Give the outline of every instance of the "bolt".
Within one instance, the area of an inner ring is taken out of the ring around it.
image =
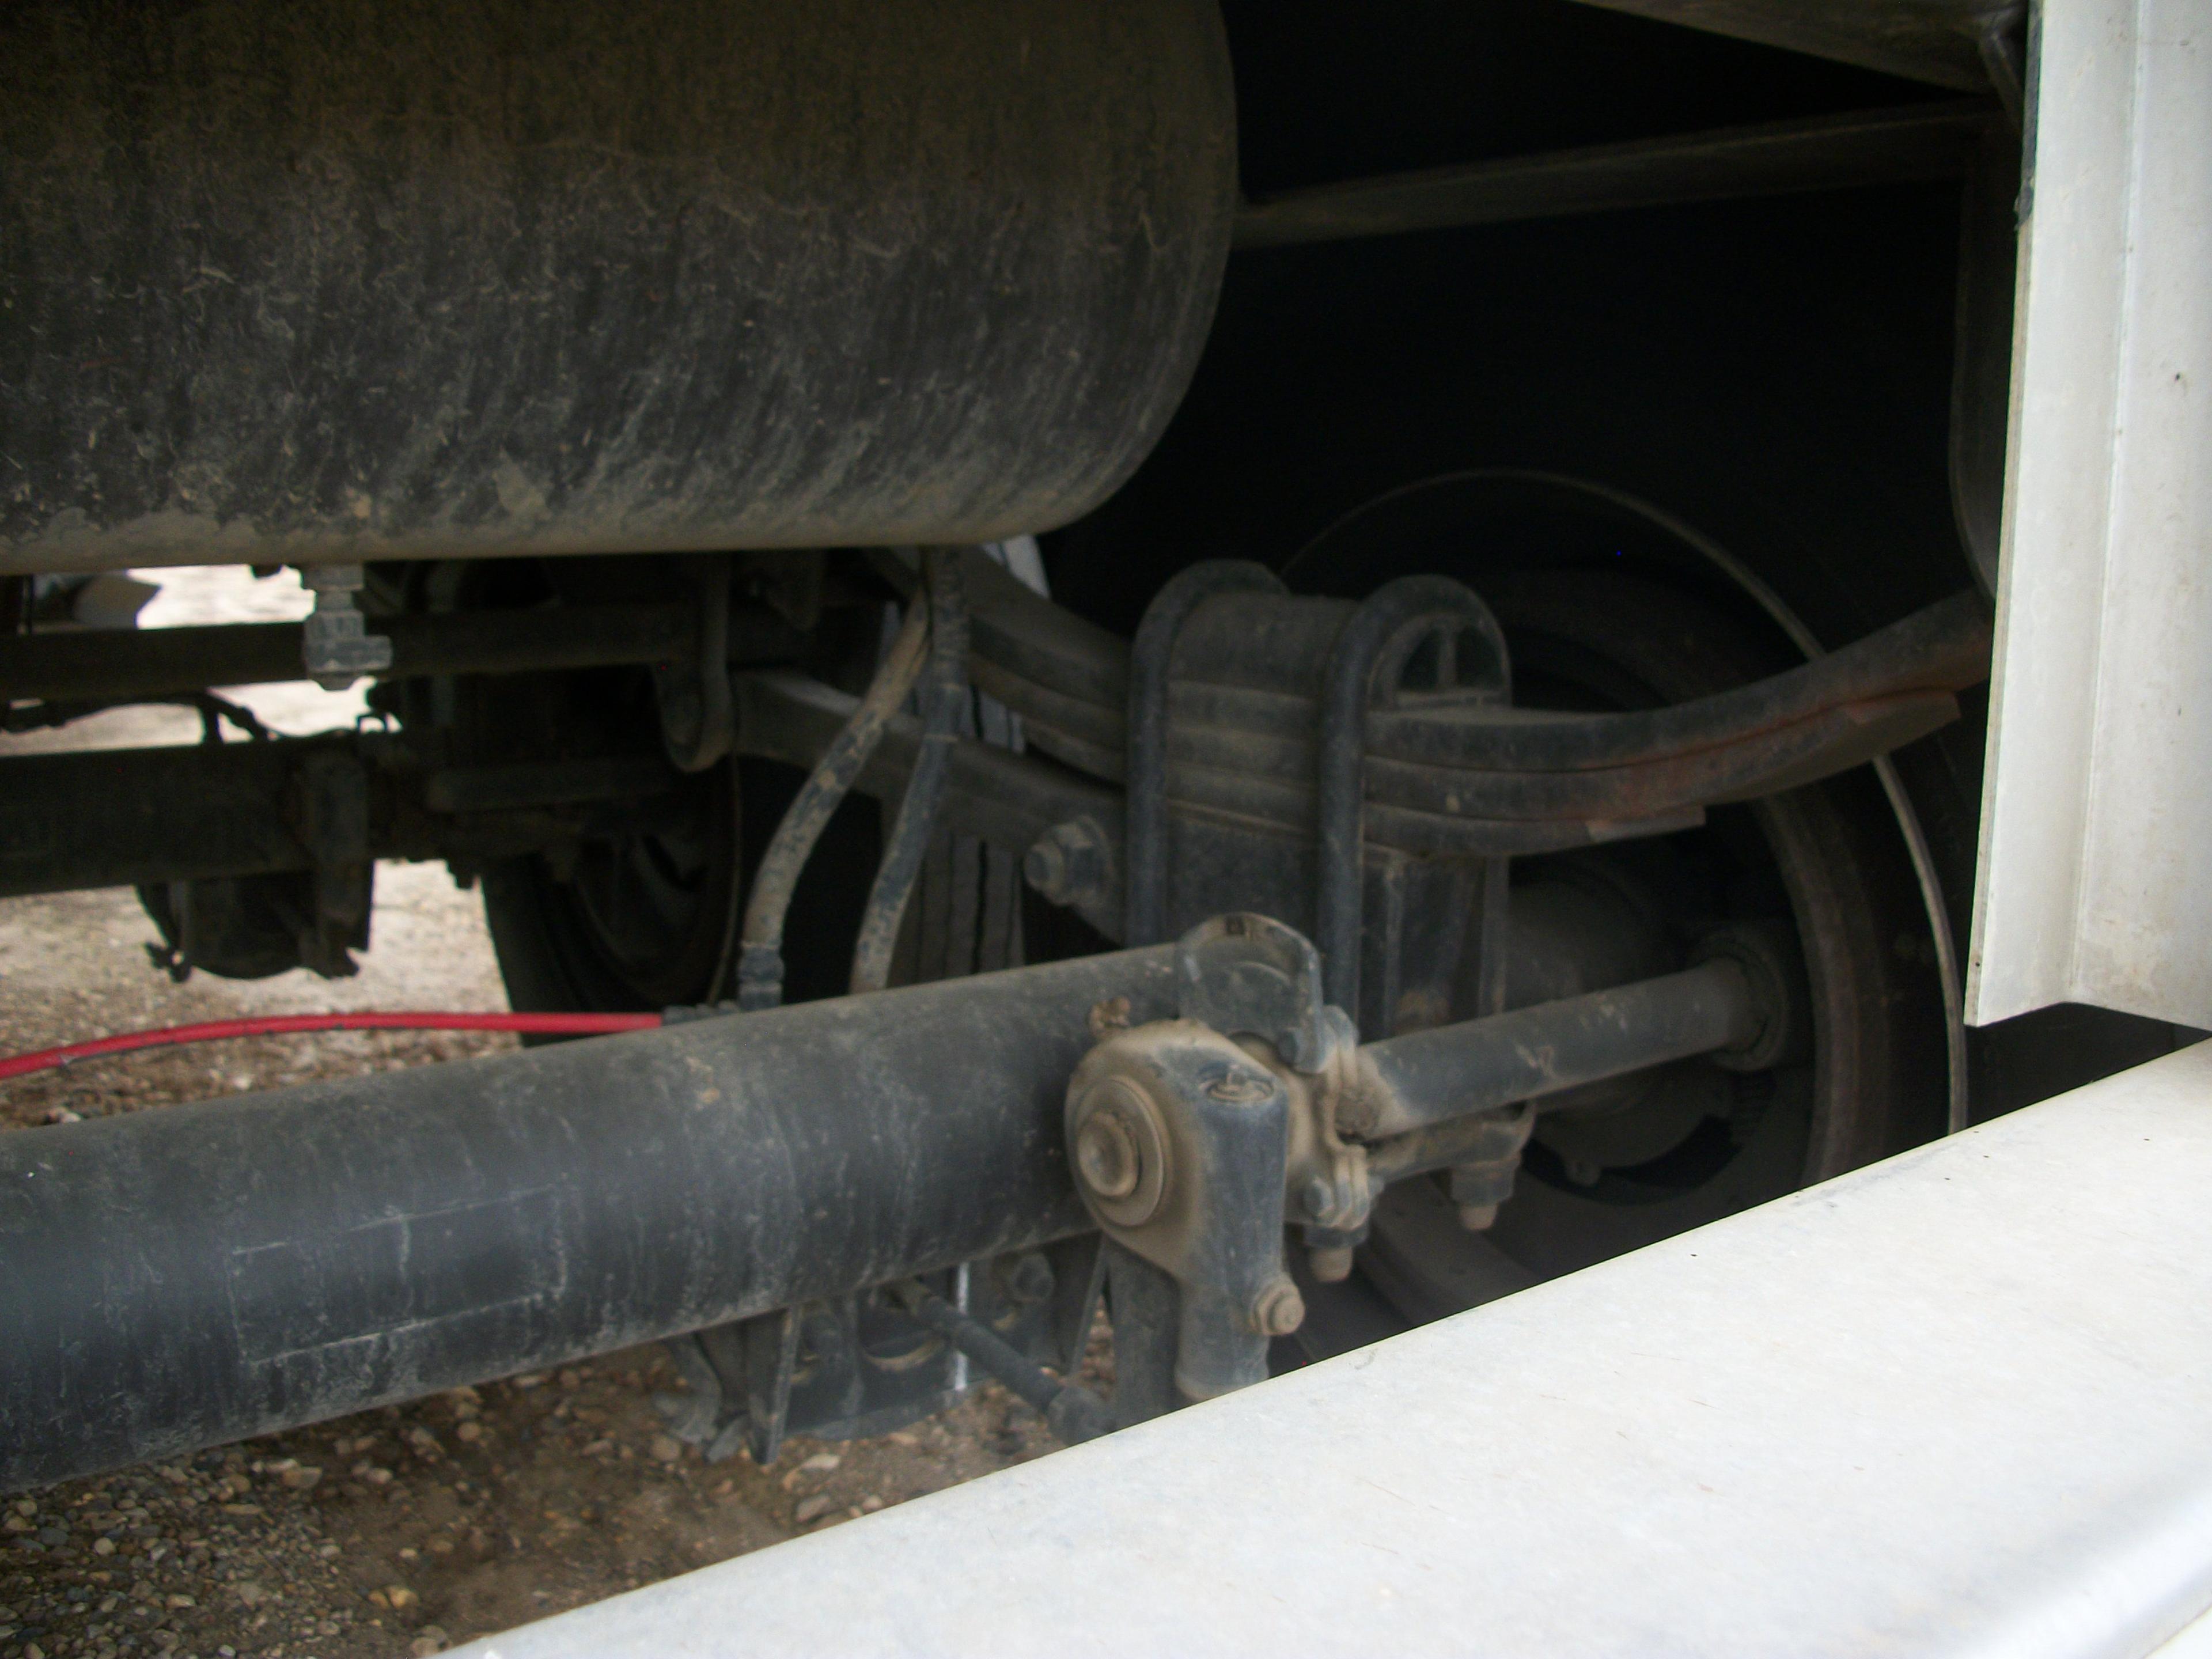
[[[1054,1293],[1055,1276],[1044,1255],[1032,1250],[1010,1258],[1001,1258],[997,1275],[1001,1287],[1010,1301],[1024,1307],[1044,1302]]]
[[[1103,898],[1109,878],[1109,855],[1101,829],[1089,818],[1077,818],[1054,825],[1042,833],[1026,852],[1023,865],[1024,879],[1048,902],[1063,906]]]
[[[1095,1113],[1085,1121],[1077,1134],[1076,1164],[1086,1187],[1100,1196],[1111,1200],[1127,1197],[1136,1191],[1142,1172],[1141,1157],[1134,1139],[1116,1115],[1109,1111]]]
[[[1030,847],[1024,856],[1023,872],[1025,881],[1045,897],[1056,902],[1066,890],[1067,875],[1066,851],[1049,831]]]
[[[1518,1164],[1518,1155],[1483,1164],[1454,1167],[1449,1175],[1449,1196],[1461,1218],[1461,1224],[1471,1231],[1486,1231],[1493,1223],[1498,1206],[1512,1195]]]
[[[1278,1277],[1261,1291],[1252,1308],[1252,1323],[1261,1334],[1270,1336],[1284,1336],[1294,1333],[1303,1322],[1305,1310],[1302,1297],[1295,1285],[1287,1277]]]
[[[1313,1277],[1318,1282],[1327,1284],[1340,1283],[1348,1278],[1353,1267],[1354,1250],[1349,1246],[1315,1247],[1309,1251],[1309,1266]]]

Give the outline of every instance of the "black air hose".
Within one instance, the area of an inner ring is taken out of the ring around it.
[[[924,555],[924,573],[930,619],[929,672],[922,683],[924,738],[879,866],[856,944],[849,988],[855,994],[883,989],[887,985],[899,929],[933,829],[952,747],[958,739],[963,708],[968,697],[967,662],[969,629],[957,549],[932,549]]]
[[[857,709],[813,769],[781,819],[755,878],[744,915],[738,970],[738,1006],[745,1012],[773,1007],[781,1003],[784,969],[781,949],[785,920],[799,877],[831,817],[875,749],[888,720],[912,689],[928,656],[930,604],[917,594]]]

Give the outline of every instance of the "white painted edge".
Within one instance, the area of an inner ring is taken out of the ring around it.
[[[1261,1655],[1334,1650],[1393,1655],[1919,1654],[2133,1658],[2174,1638],[2212,1603],[2212,1054],[2206,1043],[1854,1174],[1464,1315],[1119,1435],[463,1649],[477,1659],[763,1654]]]

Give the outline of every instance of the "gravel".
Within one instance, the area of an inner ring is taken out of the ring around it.
[[[68,1483],[11,1501],[0,1528],[0,1654],[331,1659],[422,1654],[875,1510],[1051,1449],[1035,1417],[994,1387],[914,1430],[832,1451],[800,1437],[766,1470],[742,1457],[709,1467],[688,1446],[665,1459],[652,1394],[678,1385],[657,1348],[641,1348],[544,1376],[518,1378],[102,1478]]]

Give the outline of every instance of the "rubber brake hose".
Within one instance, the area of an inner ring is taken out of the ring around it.
[[[875,750],[890,716],[908,696],[928,658],[929,603],[917,593],[873,678],[852,716],[817,763],[779,824],[757,873],[744,915],[739,954],[738,1004],[744,1012],[772,1008],[781,1004],[784,965],[781,950],[785,921],[797,881],[829,821]]]
[[[924,684],[924,737],[875,878],[858,936],[848,988],[854,995],[881,990],[887,985],[900,927],[920,871],[943,796],[952,746],[957,742],[968,694],[967,662],[969,633],[957,548],[933,548],[924,554],[924,575],[930,614],[929,674]]]

